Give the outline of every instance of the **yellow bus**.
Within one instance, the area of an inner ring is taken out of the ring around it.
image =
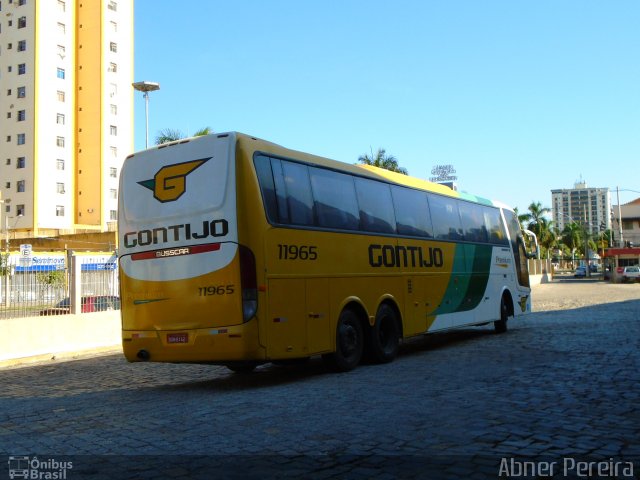
[[[335,370],[346,371],[355,368],[364,357],[378,363],[394,360],[403,339],[432,332],[493,322],[496,332],[504,332],[510,319],[532,310],[524,237],[514,212],[506,206],[418,179],[369,166],[343,163],[292,150],[240,133],[223,133],[182,140],[135,153],[127,158],[121,171],[118,224],[123,353],[129,361],[185,362],[222,364],[237,372],[248,372],[263,363],[307,358],[319,355]]]

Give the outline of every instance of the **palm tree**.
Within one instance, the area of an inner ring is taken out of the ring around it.
[[[363,164],[370,165],[406,175],[408,175],[408,171],[404,168],[399,166],[397,159],[392,155],[387,155],[385,148],[378,148],[376,155],[371,149],[371,157],[367,154],[359,156],[358,161]]]
[[[566,225],[562,233],[562,241],[565,246],[571,251],[572,255],[572,261],[576,260],[575,259],[575,252],[580,248],[582,244],[583,230],[581,225],[576,222],[573,222]]]
[[[187,137],[183,132],[177,129],[166,128],[160,131],[155,140],[156,145],[167,143],[185,138]],[[215,132],[208,126],[202,128],[198,130],[192,135],[193,137],[200,136],[208,135]]]
[[[551,211],[548,207],[542,207],[541,202],[532,202],[528,208],[528,212],[522,215],[524,221],[527,222],[527,228],[535,233],[539,238],[542,236],[544,228],[549,226],[550,222],[543,216]]]

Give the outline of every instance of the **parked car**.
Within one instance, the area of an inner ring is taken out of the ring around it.
[[[81,299],[81,313],[87,313],[120,309],[120,300],[118,296],[83,296]],[[70,314],[70,298],[66,297],[54,306],[40,311],[41,316]]]
[[[586,267],[584,266],[578,266],[575,271],[574,273],[574,277],[578,278],[581,277],[586,277]]]
[[[631,282],[635,282],[640,281],[640,266],[629,266],[625,267],[618,267],[617,271],[620,276],[622,283]]]

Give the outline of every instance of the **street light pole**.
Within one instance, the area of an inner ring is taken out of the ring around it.
[[[135,90],[140,91],[144,93],[145,105],[145,148],[148,148],[148,132],[149,116],[148,112],[149,98],[149,92],[159,90],[161,86],[156,82],[142,81],[133,83],[132,85]]]

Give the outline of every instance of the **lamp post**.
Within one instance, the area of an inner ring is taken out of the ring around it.
[[[149,97],[149,92],[159,90],[161,86],[156,82],[142,81],[133,83],[132,85],[135,90],[140,91],[144,93],[145,105],[145,123],[146,127],[145,142],[145,148],[148,148],[148,129],[149,117],[148,113]]]
[[[4,262],[5,276],[5,293],[4,297],[5,301],[4,305],[8,305],[9,301],[9,227],[8,223],[9,217],[8,213],[5,208],[2,208],[4,215],[5,246],[5,257]],[[0,205],[10,204],[11,199],[0,199]]]

